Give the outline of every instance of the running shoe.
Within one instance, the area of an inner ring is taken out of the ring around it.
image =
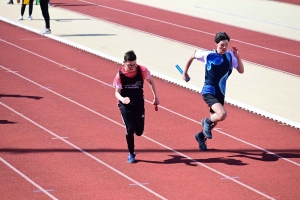
[[[201,123],[203,127],[203,134],[204,134],[206,138],[211,139],[212,139],[212,135],[211,131],[213,128],[214,127],[212,123],[212,125],[209,125],[206,121],[206,119],[202,119]]]
[[[44,34],[51,34],[51,30],[46,28],[46,29],[43,30],[39,33]]]
[[[20,16],[18,19],[19,21],[22,20],[23,20],[23,16]]]
[[[203,151],[207,151],[207,147],[206,142],[207,139],[205,138],[201,140],[199,137],[199,133],[198,133],[196,134],[195,135],[195,139],[197,140],[199,147],[199,149]]]
[[[28,19],[31,20],[33,19],[32,16],[29,16]]]
[[[131,154],[129,152],[127,162],[130,163],[135,163],[135,155],[136,157],[135,153]]]
[[[10,0],[7,4],[14,4],[13,1],[14,0]]]

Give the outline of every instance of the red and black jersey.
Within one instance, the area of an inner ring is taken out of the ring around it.
[[[140,66],[137,66],[137,72],[135,76],[131,78],[126,77],[122,72],[123,71],[119,70],[120,80],[121,78],[122,88],[120,94],[124,97],[129,97],[130,99],[130,104],[134,105],[138,104],[142,104],[144,102],[143,87],[144,82],[141,71]]]

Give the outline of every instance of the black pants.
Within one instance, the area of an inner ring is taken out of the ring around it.
[[[43,16],[45,21],[46,27],[46,28],[50,29],[50,18],[48,10],[48,4],[49,0],[40,0],[40,6],[42,13]]]
[[[122,117],[126,127],[126,139],[129,153],[134,153],[134,146],[135,148],[134,141],[134,132],[137,136],[141,136],[143,133],[144,129],[145,117],[145,113],[144,102],[139,105],[124,104],[120,103],[118,105],[120,109]]]
[[[33,15],[32,14],[33,8],[33,0],[30,0],[29,3],[29,16]],[[22,4],[21,9],[21,16],[23,16],[25,11],[26,5],[27,4]]]

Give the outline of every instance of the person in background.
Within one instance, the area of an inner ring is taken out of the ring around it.
[[[45,21],[45,29],[40,32],[42,34],[51,34],[50,23],[50,17],[48,9],[49,4],[49,0],[40,0],[40,6],[42,13],[43,16]]]
[[[28,19],[31,20],[32,20],[33,3],[33,0],[29,0],[29,14]],[[19,20],[23,20],[23,16],[26,8],[26,4],[24,4],[24,0],[21,7],[21,16],[17,19]]]

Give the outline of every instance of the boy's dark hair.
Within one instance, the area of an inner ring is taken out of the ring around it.
[[[129,50],[131,51],[126,52],[124,56],[124,60],[125,62],[130,61],[135,61],[136,60],[136,56],[133,50]]]
[[[218,32],[215,36],[215,37],[214,41],[218,44],[220,41],[224,40],[228,40],[228,43],[230,41],[230,37],[224,32]]]

